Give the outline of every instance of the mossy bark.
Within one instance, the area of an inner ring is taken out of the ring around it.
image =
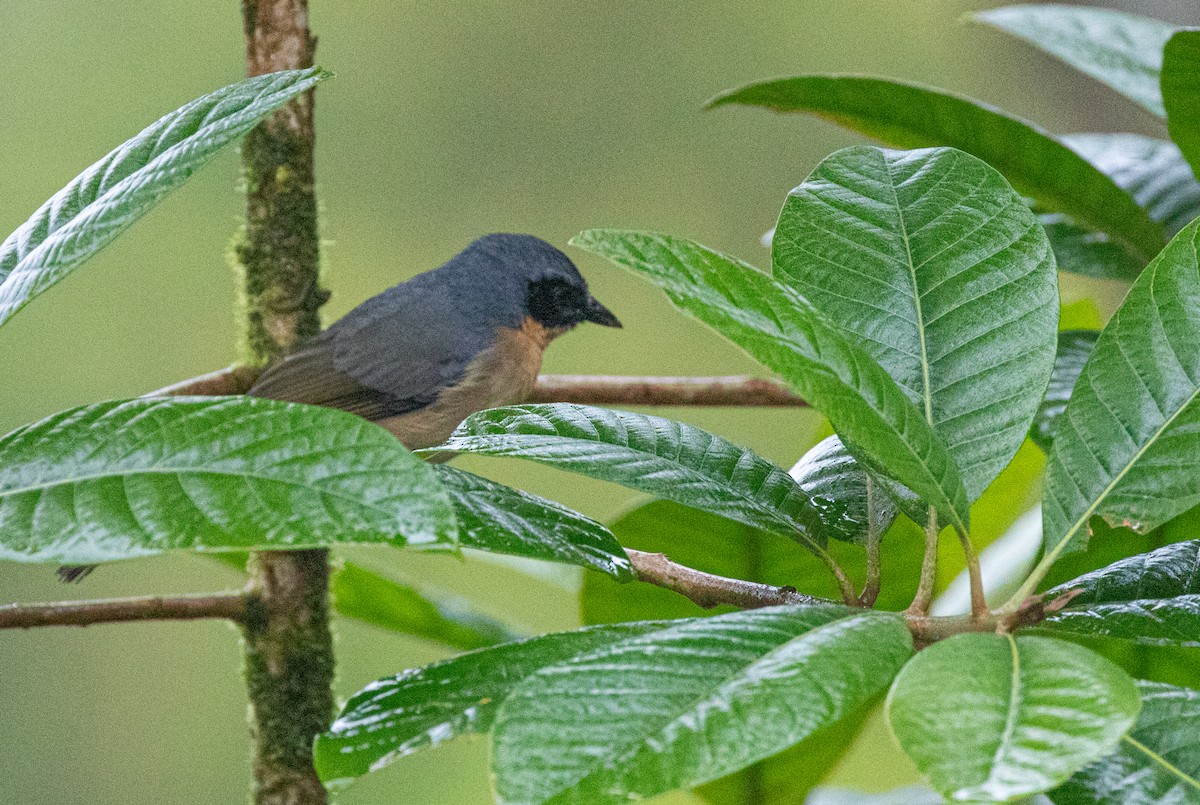
[[[332,689],[334,659],[328,612],[329,567],[327,550],[260,552],[251,561],[251,586],[260,604],[244,626],[245,666],[253,744],[254,802],[258,805],[322,805],[327,797],[313,767],[311,748],[314,737],[328,727],[334,708]],[[242,279],[244,324],[243,347],[247,360],[258,365],[269,363],[320,331],[319,308],[328,296],[320,287],[318,219],[314,185],[313,97],[311,91],[270,116],[248,135],[242,148],[247,201],[247,222],[234,243],[234,254]],[[312,66],[316,40],[309,34],[307,0],[244,0],[243,9],[248,75]]]

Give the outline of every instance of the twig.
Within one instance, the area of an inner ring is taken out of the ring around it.
[[[969,579],[972,616],[977,619],[985,619],[989,611],[985,595],[978,556],[974,550],[968,535],[960,532],[959,537],[964,553]]]
[[[252,597],[244,593],[219,593],[215,594],[184,596],[153,596],[23,605],[0,605],[0,629],[24,629],[48,626],[87,626],[96,624],[154,620],[224,619],[244,624],[253,603]]]
[[[922,616],[927,615],[932,601],[936,575],[938,552],[937,548],[939,531],[936,508],[931,505],[928,509],[928,518],[925,530],[925,541],[920,578],[917,592],[906,613],[912,616]]]
[[[742,376],[689,377],[542,375],[530,402],[563,402],[600,405],[770,407],[807,407],[805,401],[774,381]],[[151,392],[146,396],[172,396],[195,395],[206,396],[242,394],[249,390],[261,372],[257,367],[235,366],[182,381]]]
[[[714,575],[673,562],[664,554],[627,550],[637,579],[679,593],[703,608],[708,609],[724,604],[746,609],[788,604],[803,605],[832,602],[800,593],[790,586],[780,587]]]

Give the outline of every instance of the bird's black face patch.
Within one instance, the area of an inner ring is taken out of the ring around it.
[[[562,277],[546,277],[530,282],[527,294],[527,308],[529,315],[542,325],[548,328],[572,327],[584,321],[587,314],[588,293],[586,287]]]

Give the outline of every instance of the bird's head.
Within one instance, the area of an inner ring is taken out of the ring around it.
[[[517,291],[523,295],[524,313],[552,333],[562,332],[586,321],[609,327],[622,327],[621,323],[614,314],[591,295],[586,281],[567,255],[547,242],[530,235],[508,234],[491,234],[476,241],[466,250],[486,255],[509,271],[516,272],[522,285]]]

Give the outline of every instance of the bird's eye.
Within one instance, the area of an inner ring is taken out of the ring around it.
[[[585,289],[562,278],[553,277],[532,281],[529,286],[527,298],[527,308],[530,316],[545,327],[557,327],[572,326],[581,322],[584,318],[587,298]]]

